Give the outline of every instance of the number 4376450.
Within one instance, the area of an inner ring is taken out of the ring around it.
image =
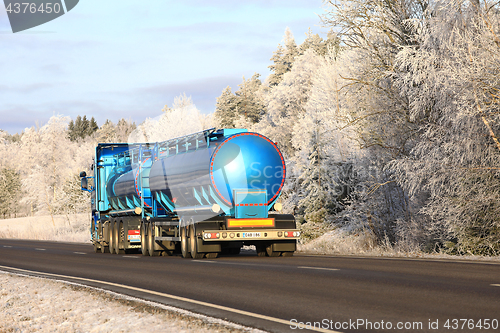
[[[13,13],[17,14],[21,13],[26,14],[45,13],[49,14],[54,13],[58,14],[61,10],[61,5],[58,3],[43,3],[39,5],[35,3],[9,3],[5,10],[9,13]]]

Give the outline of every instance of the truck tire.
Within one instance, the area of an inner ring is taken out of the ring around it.
[[[154,248],[155,243],[154,239],[155,235],[154,224],[150,222],[151,223],[148,223],[147,245],[148,252],[149,256],[157,256],[159,255],[159,251],[155,251]]]
[[[190,257],[190,249],[188,235],[188,231],[187,227],[183,226],[182,228],[181,226],[181,233],[180,231],[181,237],[181,254],[183,258],[187,258]]]
[[[191,257],[194,259],[201,259],[203,258],[205,254],[203,253],[198,252],[196,229],[195,225],[194,224],[190,226],[189,241],[190,239],[190,249]]]
[[[143,256],[147,256],[148,254],[147,242],[146,231],[146,225],[142,220],[141,223],[140,231],[141,241],[141,252]]]
[[[273,246],[271,243],[270,245],[266,247],[266,252],[267,256],[272,257],[279,257],[281,254],[282,253],[278,251],[274,251],[272,250]]]
[[[109,232],[109,250],[111,254],[115,254],[114,249],[115,251],[115,234],[114,230],[115,226],[115,221],[110,221]]]
[[[217,252],[211,252],[213,253],[207,253],[206,256],[208,259],[213,259],[217,258],[219,253]]]
[[[260,257],[265,257],[267,253],[266,252],[266,246],[262,244],[257,244],[256,246],[255,244],[257,255]]]
[[[101,252],[101,248],[100,244],[98,240],[98,229],[96,232],[96,228],[94,219],[92,217],[91,225],[92,235],[92,241],[95,254]]]
[[[105,246],[104,243],[104,241],[102,241],[101,246],[101,253],[110,253],[109,246]]]
[[[115,223],[116,241],[115,253],[118,254],[125,254],[124,245],[124,238],[125,240],[123,222],[121,221],[117,223]],[[122,247],[122,249],[119,248]]]
[[[109,222],[101,222],[102,226],[102,230],[101,249],[101,253],[110,253],[109,243],[109,239],[106,239],[106,229],[109,237],[109,228],[110,227],[106,228],[106,224]]]

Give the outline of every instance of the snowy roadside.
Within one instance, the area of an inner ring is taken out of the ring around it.
[[[0,271],[0,332],[131,332],[135,331],[152,332],[261,332],[254,329],[247,328],[227,322],[154,303],[128,298],[109,292],[47,279],[11,275]],[[500,262],[500,257],[454,256],[443,254],[427,254],[409,251],[403,252],[390,247],[377,246],[369,234],[359,234],[351,235],[340,230],[334,230],[308,243],[299,245],[298,249],[302,254],[418,258],[435,259],[466,260]],[[0,220],[0,238],[46,240],[85,243],[89,243],[89,223],[90,217],[86,214],[49,217],[45,216]]]
[[[103,290],[47,279],[14,275],[0,271],[0,332],[155,332],[248,332],[257,333],[262,331],[245,327],[222,320],[201,315],[184,310],[166,306],[156,303],[139,300]],[[86,213],[77,215],[39,216],[0,220],[0,238],[44,240],[84,243],[89,243],[90,234],[89,227],[90,216]]]
[[[377,245],[372,235],[368,232],[360,232],[355,234],[349,233],[341,229],[337,229],[328,232],[321,236],[304,244],[299,244],[297,249],[299,253],[303,254],[318,255],[341,255],[371,257],[404,258],[414,258],[463,261],[500,262],[500,256],[493,257],[489,256],[461,255],[451,255],[443,253],[425,253],[417,249],[409,249],[405,250],[394,247],[389,244],[385,245]]]
[[[85,286],[35,277],[19,276],[0,271],[0,332],[136,332],[246,332],[259,333],[264,331],[250,328],[172,307],[123,296],[110,292]]]

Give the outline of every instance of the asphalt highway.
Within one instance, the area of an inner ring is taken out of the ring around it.
[[[308,328],[318,331],[363,332],[500,332],[500,262],[472,262],[444,260],[407,259],[337,256],[310,256],[298,255],[288,258],[262,258],[251,252],[235,256],[223,256],[216,259],[189,260],[180,256],[164,257],[145,257],[139,254],[119,255],[94,253],[92,245],[49,242],[0,239],[0,270],[25,273],[76,282],[174,306],[272,332],[291,332],[304,331]]]

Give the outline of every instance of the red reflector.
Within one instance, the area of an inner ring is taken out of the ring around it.
[[[140,235],[140,230],[129,230],[128,233],[128,235]]]
[[[293,232],[285,232],[285,237],[293,237]]]
[[[217,235],[217,233],[211,233],[211,238],[218,238]]]

